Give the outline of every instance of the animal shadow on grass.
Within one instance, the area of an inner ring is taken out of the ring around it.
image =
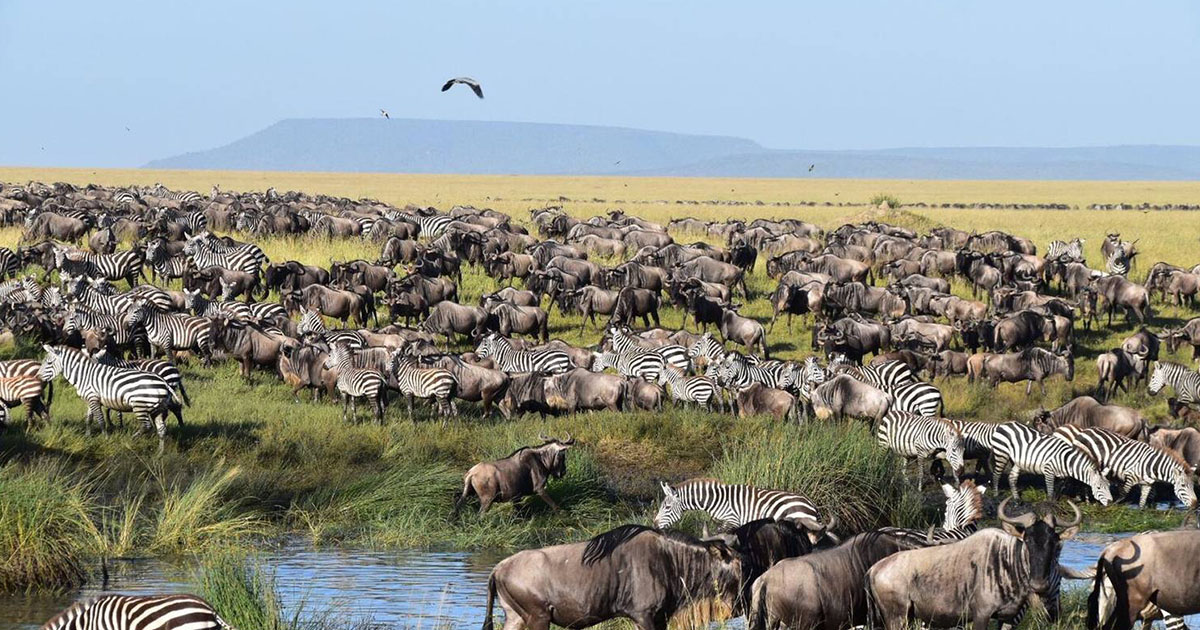
[[[168,427],[168,439],[173,433],[176,437],[176,441],[180,450],[185,450],[196,443],[206,439],[221,438],[229,440],[249,448],[258,443],[259,439],[255,433],[263,426],[264,422],[247,420],[214,422],[201,424],[189,423],[185,422],[181,428],[177,425]]]

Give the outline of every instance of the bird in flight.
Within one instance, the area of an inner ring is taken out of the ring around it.
[[[128,133],[130,130],[131,129],[127,126],[125,126],[125,129]]]
[[[389,114],[386,110],[381,108],[380,111],[382,116],[386,119],[390,119],[390,115]]]
[[[443,92],[447,91],[456,84],[461,84],[469,86],[474,92],[478,98],[483,99],[484,97],[481,85],[475,79],[468,77],[457,77],[447,81],[440,90]]]
[[[812,172],[814,170],[815,166],[815,164],[810,164],[809,169],[808,167],[808,172]]]

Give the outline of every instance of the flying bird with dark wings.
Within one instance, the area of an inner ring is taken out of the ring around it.
[[[815,164],[810,164],[809,169],[808,167],[808,172],[812,172],[814,170],[815,166]]]
[[[469,86],[474,92],[478,98],[483,99],[484,97],[480,83],[474,79],[469,77],[457,77],[447,81],[441,89],[442,93],[447,91],[456,84],[461,84]]]
[[[390,115],[389,114],[386,110],[381,108],[380,111],[381,115],[386,119],[390,119]]]

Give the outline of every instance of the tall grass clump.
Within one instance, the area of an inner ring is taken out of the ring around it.
[[[899,198],[892,194],[886,193],[876,193],[870,198],[869,203],[872,207],[879,207],[886,203],[889,208],[893,209],[900,208],[901,202]]]
[[[806,496],[825,514],[835,514],[840,522],[839,529],[858,531],[881,525],[920,525],[924,522],[920,515],[921,498],[904,478],[902,462],[878,445],[868,429],[860,423],[837,423],[811,422],[800,426],[787,426],[763,435],[734,441],[724,447],[722,457],[713,465],[712,476],[727,483],[745,483],[758,487],[793,491]]]
[[[242,511],[223,494],[240,474],[240,468],[234,466],[223,470],[216,467],[198,475],[187,484],[164,484],[162,488],[163,497],[154,522],[148,546],[151,550],[162,553],[194,552],[214,544],[228,544],[247,537],[264,534],[266,527],[262,520],[252,512]]]
[[[374,627],[368,619],[357,619],[346,611],[334,607],[310,608],[303,602],[296,604],[293,610],[287,611],[281,600],[273,579],[238,556],[224,554],[205,560],[200,569],[200,593],[226,621],[238,628],[251,628],[263,630],[364,630]]]
[[[92,518],[95,507],[93,489],[90,483],[69,473],[63,466],[42,460],[23,467],[11,463],[0,469],[0,591],[40,588],[61,588],[77,586],[86,579],[85,561],[95,553],[101,537]]]

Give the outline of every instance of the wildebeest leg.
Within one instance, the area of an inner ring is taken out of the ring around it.
[[[537,495],[551,507],[554,511],[558,511],[560,508],[547,493],[544,487],[536,491]]]

